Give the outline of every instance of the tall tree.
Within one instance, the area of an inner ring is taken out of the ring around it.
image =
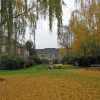
[[[74,43],[73,46],[76,51],[81,53],[81,55],[93,55],[91,54],[97,55],[98,51],[96,54],[97,48],[100,50],[99,43],[100,43],[99,39],[100,41],[99,37],[100,39],[100,33],[99,35],[100,31],[99,25],[100,21],[100,12],[99,14],[100,6],[100,1],[96,0],[76,0],[77,5],[81,8],[77,10],[76,10],[72,13],[72,17],[70,22],[70,26],[71,30],[75,33],[75,38],[76,38]],[[95,51],[95,54],[94,53]]]
[[[17,36],[22,37],[26,36],[25,35],[25,29],[28,23],[34,30],[36,29],[36,23],[38,19],[38,16],[42,15],[47,16],[49,16],[49,21],[50,25],[49,23],[50,30],[52,30],[52,25],[54,16],[56,19],[57,17],[58,26],[57,24],[58,28],[58,35],[62,34],[61,33],[62,19],[62,2],[64,1],[60,0],[29,0],[31,1],[27,0],[1,0],[1,12],[0,12],[3,19],[2,20],[0,23],[0,27],[4,27],[4,31],[6,29],[8,33],[8,40],[7,38],[8,42],[7,41],[8,45],[8,54],[12,54],[11,50],[12,50],[13,46],[15,49],[16,45],[15,47],[16,41],[14,45],[12,45],[12,37],[15,31],[15,38],[17,38]],[[33,34],[35,37],[35,31],[34,32],[33,30]],[[14,49],[14,55],[16,51]],[[5,32],[0,32],[3,33]],[[17,39],[16,40],[17,42]]]

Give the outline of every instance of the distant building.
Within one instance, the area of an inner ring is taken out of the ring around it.
[[[59,56],[59,52],[58,49],[54,48],[47,48],[43,49],[38,49],[36,50],[38,55],[40,59],[45,59],[52,60],[60,58],[57,56]]]

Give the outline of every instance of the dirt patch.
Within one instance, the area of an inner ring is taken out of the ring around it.
[[[86,68],[86,70],[96,71],[100,71],[100,67],[89,67],[91,68]]]
[[[0,100],[100,100],[100,88],[96,88],[94,84],[93,83],[89,85],[86,87],[82,86],[82,84],[78,81],[73,80],[66,77],[64,78],[54,78],[45,76],[37,77],[30,77],[26,76],[28,77],[17,77],[7,78],[7,82],[0,82]]]
[[[0,82],[3,82],[7,80],[4,78],[0,78]]]
[[[81,76],[83,76],[88,77],[86,76],[93,77],[98,77],[99,79],[100,75],[100,71],[98,70],[94,70],[96,69],[92,70],[94,69],[81,69],[76,72]]]

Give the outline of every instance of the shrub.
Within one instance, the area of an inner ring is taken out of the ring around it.
[[[62,63],[65,64],[72,64],[76,66],[88,67],[94,64],[100,64],[100,56],[90,56],[84,55],[86,56],[72,55],[67,55],[62,59]]]
[[[54,64],[53,67],[55,69],[64,69],[65,68],[63,64]]]
[[[65,56],[64,56],[61,62],[64,64],[73,64],[74,63],[74,59],[78,57],[77,56],[69,55]]]
[[[24,59],[20,57],[13,56],[3,55],[5,56],[1,56],[0,59],[0,69],[11,70],[24,68],[32,66],[34,64],[34,60],[30,58]]]
[[[41,59],[42,64],[49,64],[49,60],[47,59]]]
[[[27,57],[29,58],[25,59],[24,67],[29,67],[33,65],[34,63],[35,65],[35,62],[33,58],[31,57]]]
[[[100,57],[86,56],[82,56],[78,58],[74,58],[73,63],[73,64],[77,66],[81,66],[88,67],[94,64],[100,64],[100,58],[99,60]]]
[[[19,57],[15,57],[4,55],[6,56],[1,56],[0,59],[0,69],[6,69],[10,70],[22,68],[24,67],[24,63],[25,63],[23,59]]]
[[[33,59],[36,65],[37,64],[41,64],[42,63],[40,58],[36,57],[33,58]]]
[[[41,64],[42,63],[40,58],[36,55],[32,55],[34,56],[30,56],[29,59],[35,64]]]
[[[55,64],[59,64],[61,62],[57,59],[54,59],[53,62]]]

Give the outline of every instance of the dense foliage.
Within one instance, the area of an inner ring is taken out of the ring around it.
[[[74,58],[74,59],[78,59],[76,60],[82,64],[80,65],[87,65],[95,63],[96,65],[96,63],[100,63],[100,58],[99,60],[100,54],[100,11],[99,13],[100,9],[100,1],[98,0],[76,0],[77,9],[72,12],[71,21],[70,19],[69,30],[75,35],[72,35],[72,41],[69,42],[71,42],[70,53],[68,49],[66,52],[66,57],[64,57],[64,61],[65,59],[69,62],[70,59],[70,62],[73,62],[73,56],[71,55],[75,55]],[[67,40],[67,43],[69,39],[65,38],[65,43]],[[67,36],[69,34],[67,30],[66,33]],[[68,45],[67,47],[66,45],[65,48],[69,49]],[[65,37],[64,35],[63,37]],[[64,42],[63,44],[65,44]]]
[[[24,68],[30,67],[35,64],[36,64],[36,63],[34,59],[29,57],[30,58],[24,59],[20,57],[16,56],[2,55],[4,56],[0,56],[0,69],[11,70],[19,69]]]

